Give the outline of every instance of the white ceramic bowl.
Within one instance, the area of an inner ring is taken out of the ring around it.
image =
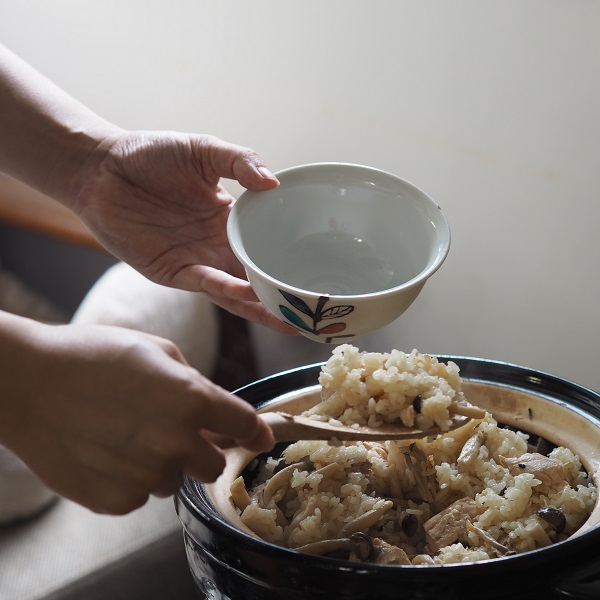
[[[317,163],[290,168],[276,173],[281,185],[270,191],[245,191],[234,204],[228,223],[228,235],[232,249],[245,268],[249,281],[262,303],[282,321],[292,326],[312,340],[329,343],[343,343],[380,328],[395,320],[411,305],[427,281],[445,260],[450,246],[449,226],[438,204],[417,187],[392,174],[365,166],[340,163]]]

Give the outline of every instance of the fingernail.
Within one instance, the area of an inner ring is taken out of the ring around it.
[[[259,165],[258,170],[260,173],[264,178],[273,180],[278,181],[277,179],[269,169],[264,166],[260,166]]]

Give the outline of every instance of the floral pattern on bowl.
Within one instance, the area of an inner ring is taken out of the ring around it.
[[[279,309],[288,324],[297,329],[302,333],[306,333],[324,338],[325,343],[331,343],[335,340],[342,338],[351,338],[355,335],[351,333],[342,333],[347,329],[347,324],[340,320],[354,311],[354,305],[343,305],[337,304],[326,306],[330,300],[330,296],[320,296],[314,311],[300,298],[290,293],[279,289],[282,295],[293,308],[280,304]],[[298,314],[293,309],[301,313],[309,317],[311,321],[310,325]],[[318,326],[324,321],[328,321],[336,318],[336,322],[327,324],[323,326]]]

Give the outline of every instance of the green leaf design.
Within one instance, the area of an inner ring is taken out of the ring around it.
[[[312,332],[311,328],[306,325],[299,316],[287,307],[279,304],[279,308],[284,317],[292,324],[298,328],[308,332]]]
[[[297,297],[290,293],[279,290],[285,299],[295,308],[301,312],[312,318],[314,317],[314,313],[303,300]]]
[[[350,305],[339,305],[330,307],[321,313],[321,320],[328,319],[337,318],[341,318],[349,314],[354,311],[354,306]]]

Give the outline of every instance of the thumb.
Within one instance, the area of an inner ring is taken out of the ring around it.
[[[265,165],[259,154],[252,149],[226,142],[214,136],[202,136],[202,152],[206,159],[205,164],[210,165],[216,178],[222,177],[238,181],[243,187],[253,190],[270,190],[280,185],[277,179]]]

